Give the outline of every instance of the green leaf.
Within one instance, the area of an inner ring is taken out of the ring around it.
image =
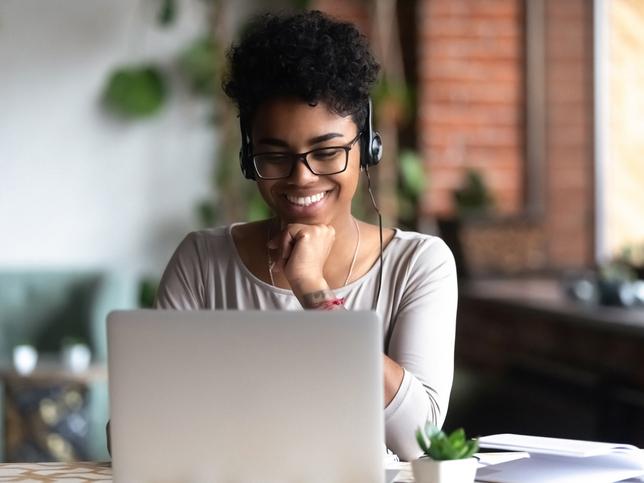
[[[128,66],[119,68],[113,71],[104,90],[103,97],[106,107],[119,115],[128,118],[141,118],[150,116],[158,112],[164,104],[166,97],[166,89],[162,74],[156,66],[147,65],[145,66]]]
[[[214,95],[217,84],[216,80],[218,52],[215,44],[212,38],[208,36],[204,36],[193,41],[180,55],[178,63],[182,74],[187,80],[193,92],[202,95]]]
[[[464,445],[466,440],[464,430],[460,428],[451,433],[451,434],[448,438],[451,445],[461,447]]]
[[[418,428],[416,432],[416,439],[418,443],[421,450],[422,450],[426,455],[429,449],[429,445],[427,440],[421,428]]]
[[[440,438],[440,436],[445,434],[440,430],[440,429],[433,424],[429,422],[427,422],[425,426],[425,433],[430,440],[436,437]]]
[[[416,439],[421,450],[429,457],[437,461],[451,460],[468,458],[478,450],[478,440],[467,440],[464,430],[460,428],[448,435],[429,422],[428,421],[423,429],[419,428],[416,432]],[[429,440],[429,447],[427,447],[427,440]]]
[[[419,198],[423,193],[425,189],[425,173],[424,171],[421,157],[415,152],[410,150],[406,150],[401,153],[399,157],[401,181],[404,192],[414,198]]]

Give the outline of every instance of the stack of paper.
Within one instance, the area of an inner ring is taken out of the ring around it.
[[[644,476],[644,451],[630,445],[613,444],[510,434],[501,434],[479,438],[481,448],[487,448],[527,452],[530,457],[479,468],[476,481],[500,483],[532,482],[567,483],[600,483],[615,482]]]

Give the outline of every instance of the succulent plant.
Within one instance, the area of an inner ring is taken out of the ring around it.
[[[448,435],[432,424],[428,422],[424,428],[418,428],[416,432],[416,438],[419,445],[424,454],[434,460],[438,461],[463,459],[471,457],[479,448],[478,439],[467,439],[464,430],[460,428]]]

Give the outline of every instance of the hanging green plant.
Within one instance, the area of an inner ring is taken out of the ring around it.
[[[196,40],[187,47],[182,53],[179,58],[179,66],[183,75],[187,80],[193,92],[202,95],[214,96],[217,85],[216,78],[216,70],[217,59],[219,58],[218,51],[214,42],[209,36],[205,36]]]
[[[394,120],[396,124],[403,124],[409,120],[412,116],[415,103],[415,94],[412,88],[407,83],[403,82],[387,80],[383,78],[375,86],[372,93],[373,104],[379,107],[376,111],[376,115],[389,119]]]
[[[407,149],[399,153],[399,175],[398,200],[398,214],[399,222],[411,229],[415,229],[415,225],[418,214],[418,202],[424,191],[426,183],[426,175],[423,168],[421,157],[414,151]]]
[[[406,149],[402,151],[399,156],[401,185],[404,195],[414,199],[418,199],[424,191],[426,183],[426,175],[424,171],[421,157],[414,151]]]
[[[103,97],[106,107],[113,112],[121,116],[132,119],[148,117],[156,113],[162,108],[167,96],[167,92],[162,74],[158,67],[151,65],[144,66],[128,66],[115,69],[111,74],[104,90]]]
[[[157,18],[158,23],[163,27],[167,27],[173,24],[177,16],[177,3],[173,0],[161,0],[161,3]]]

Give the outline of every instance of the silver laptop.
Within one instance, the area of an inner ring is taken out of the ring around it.
[[[146,311],[113,311],[108,318],[109,372],[113,474],[115,483],[172,482],[193,483],[212,482],[380,482],[384,481],[383,456],[384,428],[381,324],[376,313],[353,311]]]

